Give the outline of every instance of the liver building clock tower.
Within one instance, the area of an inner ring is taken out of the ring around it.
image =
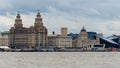
[[[11,27],[9,37],[9,45],[18,49],[23,49],[36,47],[43,46],[47,46],[47,29],[43,24],[40,12],[38,10],[38,12],[36,16],[34,26],[30,26],[29,28],[23,27],[22,20],[20,14],[18,13],[16,17],[14,27]]]

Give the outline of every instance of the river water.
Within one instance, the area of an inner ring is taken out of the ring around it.
[[[120,66],[120,53],[118,52],[0,52],[0,68],[119,68]]]

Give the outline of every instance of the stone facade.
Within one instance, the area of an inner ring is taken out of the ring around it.
[[[57,36],[53,35],[54,36],[48,36],[48,44],[51,46],[61,48],[72,47],[72,38],[70,36],[66,36],[58,35]]]
[[[53,35],[49,36],[48,37],[48,44],[51,46],[61,48],[72,47],[72,37],[71,36],[67,36],[67,28],[66,27],[62,28],[61,29],[61,35],[55,35],[53,31]]]
[[[0,46],[8,46],[8,34],[1,34],[0,32]]]
[[[30,26],[29,28],[23,27],[22,20],[20,14],[18,13],[16,17],[14,27],[10,27],[12,28],[8,31],[10,31],[9,38],[9,45],[14,47],[18,49],[22,49],[31,48],[39,46],[46,46],[47,44],[47,30],[45,26],[43,26],[42,17],[41,19],[41,14],[39,12],[39,10],[36,16],[34,26]]]
[[[80,31],[77,41],[77,47],[87,48],[88,49],[92,47],[92,45],[99,44],[100,44],[99,39],[99,37],[97,35],[96,38],[91,40],[91,39],[88,38],[88,33],[87,33],[85,28],[84,27],[81,29],[81,33]]]

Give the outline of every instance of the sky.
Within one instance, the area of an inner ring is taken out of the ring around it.
[[[39,9],[43,19],[44,27],[45,25],[48,30],[48,33],[51,34],[52,34],[52,31],[55,31],[56,33],[60,33],[61,26],[62,27],[67,27],[69,33],[79,33],[82,27],[84,26],[88,32],[93,32],[102,33],[106,36],[112,35],[117,34],[115,35],[120,35],[120,0],[0,0],[0,31],[7,31],[13,26],[15,22],[14,22],[17,12],[20,11],[20,13],[23,23],[24,27],[26,27],[33,26],[35,21],[36,13],[37,15],[37,10]]]

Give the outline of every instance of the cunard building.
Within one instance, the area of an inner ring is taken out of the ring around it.
[[[8,31],[10,31],[9,38],[9,45],[18,49],[25,49],[32,48],[40,46],[46,46],[47,44],[47,30],[45,26],[43,24],[40,12],[38,11],[37,15],[36,16],[34,26],[30,26],[29,28],[23,27],[23,25],[21,17],[19,13],[17,15],[15,21],[14,27],[10,27],[12,28]]]

